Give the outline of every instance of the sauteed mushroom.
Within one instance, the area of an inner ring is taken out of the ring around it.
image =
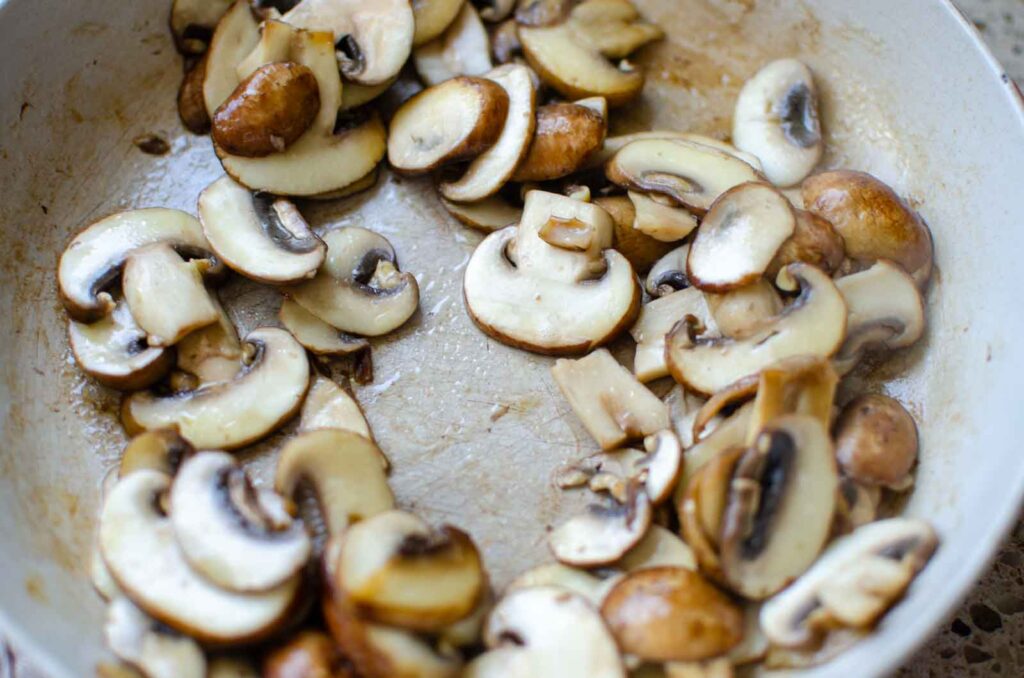
[[[464,4],[464,0],[413,0],[412,5],[415,29],[413,40],[413,47],[418,47],[433,40],[442,34],[459,16]]]
[[[417,73],[429,87],[461,75],[480,76],[492,69],[488,34],[471,2],[463,2],[455,18],[439,37],[416,48],[413,54],[413,62]]]
[[[371,440],[373,437],[368,424],[358,403],[352,395],[328,378],[317,375],[304,402],[300,418],[299,431],[303,432],[321,429],[338,429],[350,431]]]
[[[913,418],[898,401],[880,394],[867,394],[854,399],[845,407],[836,424],[836,456],[843,472],[853,479],[869,486],[880,486],[896,490],[906,489],[912,482],[911,471],[917,459],[918,449],[918,437],[916,424]]]
[[[264,678],[356,678],[350,663],[341,653],[331,638],[321,631],[305,630],[270,651],[263,660],[262,670]]]
[[[751,284],[721,294],[707,293],[703,295],[707,308],[714,319],[714,324],[724,336],[737,338],[757,329],[760,324],[776,316],[784,310],[783,302],[772,284],[763,278]],[[698,314],[698,319],[707,326],[707,321]]]
[[[125,597],[119,597],[110,601],[107,610],[107,618],[104,628],[104,634],[108,645],[113,653],[139,670],[147,678],[207,678],[207,664],[205,655],[196,641],[164,627],[144,613]]]
[[[718,327],[710,309],[709,295],[705,295],[695,288],[687,288],[655,299],[642,306],[636,322],[630,330],[631,335],[637,344],[633,365],[634,373],[639,381],[646,382],[669,375],[666,359],[666,338],[678,322],[689,316],[696,318],[705,328],[705,336],[715,336],[718,332]]]
[[[536,129],[527,153],[511,177],[513,181],[521,182],[553,180],[566,176],[576,171],[591,153],[602,145],[607,129],[607,116],[581,103],[556,103],[538,107]]]
[[[626,503],[594,504],[588,506],[586,512],[573,517],[552,531],[548,537],[548,544],[555,558],[564,564],[585,567],[592,567],[609,564],[620,559],[644,537],[652,522],[652,506],[646,490],[634,483],[629,489]]]
[[[118,471],[118,477],[124,477],[138,470],[154,470],[173,477],[183,462],[196,452],[193,446],[180,435],[175,427],[167,427],[144,432],[132,438],[123,453]]]
[[[324,322],[292,300],[286,298],[282,303],[278,316],[282,324],[307,350],[315,354],[324,356],[349,355],[369,350],[370,346],[366,339],[345,333]]]
[[[653,238],[637,228],[637,213],[633,202],[626,196],[617,195],[599,197],[592,201],[610,214],[614,222],[613,247],[628,260],[636,272],[642,274],[646,272],[671,249],[672,245]]]
[[[684,244],[662,256],[651,268],[646,279],[645,288],[649,295],[655,298],[665,296],[684,289],[691,286],[686,274],[686,263],[689,252],[690,244]]]

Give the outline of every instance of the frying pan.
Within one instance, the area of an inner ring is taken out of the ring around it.
[[[890,361],[862,386],[882,388],[907,403],[920,424],[923,455],[907,513],[931,519],[942,535],[942,546],[906,598],[865,642],[809,675],[880,675],[895,668],[955,606],[986,566],[1017,513],[1024,487],[1019,445],[1024,435],[1019,386],[1024,378],[1024,322],[1018,286],[1024,244],[1024,115],[1020,95],[952,4],[935,0],[806,0],[636,0],[646,17],[664,27],[669,39],[641,54],[649,75],[644,99],[619,115],[616,132],[652,127],[727,134],[732,103],[742,82],[768,59],[797,54],[812,66],[821,85],[829,152],[823,164],[871,171],[912,199],[930,224],[936,239],[937,269],[928,300],[929,332],[920,345]],[[0,6],[0,529],[0,631],[32,662],[54,677],[89,676],[104,652],[101,636],[103,606],[88,584],[87,567],[102,477],[116,462],[125,439],[115,419],[118,396],[83,377],[70,358],[54,282],[55,259],[72,233],[104,213],[143,205],[194,209],[198,192],[222,173],[207,139],[185,134],[175,116],[174,97],[181,71],[166,29],[168,0],[8,0]],[[311,222],[321,228],[360,223],[392,240],[404,268],[419,276],[422,308],[407,327],[375,345],[376,382],[356,390],[382,446],[394,463],[393,483],[401,504],[436,522],[449,521],[468,529],[481,545],[498,588],[517,571],[545,559],[544,530],[579,508],[579,497],[554,490],[551,473],[562,462],[588,453],[594,445],[573,417],[549,377],[550,360],[510,349],[486,338],[473,327],[462,306],[461,273],[479,236],[457,225],[439,205],[429,180],[399,180],[386,175],[374,189],[347,200],[302,206]],[[275,319],[278,294],[238,280],[220,292],[241,332]],[[264,483],[286,429],[242,455]],[[170,141],[171,153],[158,157],[140,153],[131,140],[144,133],[158,133]]]

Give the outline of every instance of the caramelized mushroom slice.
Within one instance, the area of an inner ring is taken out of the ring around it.
[[[895,490],[905,490],[913,483],[912,470],[918,457],[918,436],[916,423],[910,413],[895,399],[879,394],[865,394],[846,405],[836,424],[835,434],[837,459],[843,472],[854,480],[868,486],[880,486]]]
[[[696,318],[706,329],[705,333],[712,336],[718,333],[716,322],[711,313],[705,295],[695,288],[686,288],[668,295],[657,298],[643,305],[636,322],[630,330],[630,334],[637,343],[633,367],[634,373],[639,381],[644,383],[669,375],[665,352],[666,338],[678,322],[689,316]]]
[[[418,74],[427,86],[437,85],[452,78],[462,75],[476,76],[485,74],[492,69],[489,37],[473,5],[468,1],[463,3],[454,19],[442,34],[431,41],[418,45],[413,54],[413,63]]]
[[[146,334],[136,323],[126,303],[122,300],[116,303],[112,313],[98,321],[88,324],[69,319],[68,328],[69,343],[77,363],[82,370],[105,386],[126,391],[132,391],[146,388],[161,379],[171,368],[174,362],[174,352],[166,348],[148,346]]]
[[[527,153],[512,175],[512,182],[537,182],[558,179],[577,171],[589,155],[602,145],[607,129],[607,117],[587,106],[576,103],[555,103],[538,107],[536,129]]]
[[[620,559],[641,541],[652,523],[652,505],[645,490],[635,482],[629,489],[627,500],[624,504],[617,503],[589,505],[585,513],[573,517],[552,531],[548,536],[548,545],[557,560],[569,566],[592,567],[610,564]]]

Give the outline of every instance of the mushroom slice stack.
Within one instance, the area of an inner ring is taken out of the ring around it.
[[[350,431],[372,440],[372,434],[361,409],[354,397],[327,377],[317,376],[314,381],[304,402],[300,418],[299,431],[303,432],[321,429],[338,429]]]
[[[424,173],[457,161],[475,157],[492,146],[503,130],[509,110],[509,97],[504,88],[489,79],[459,76],[424,90],[403,103],[392,119],[388,141],[388,160],[396,171],[410,174]]]
[[[126,303],[122,300],[117,302],[109,316],[88,324],[69,319],[68,328],[69,344],[80,368],[101,383],[112,388],[129,391],[146,388],[161,379],[173,366],[174,354],[168,348],[148,345],[145,332],[137,325]]]
[[[832,442],[826,427],[818,418],[802,415],[789,415],[774,420],[762,429],[753,445],[736,463],[723,516],[719,541],[722,572],[729,588],[750,599],[761,600],[779,591],[808,568],[818,556],[829,536],[838,488],[838,476]]]
[[[169,489],[170,477],[156,471],[140,470],[120,480],[106,500],[100,520],[100,543],[104,559],[118,584],[132,601],[151,616],[174,629],[205,643],[225,645],[254,642],[266,637],[287,622],[299,599],[300,579],[294,578],[274,589],[258,593],[238,593],[219,588],[194,571],[184,558],[176,540],[171,522],[159,509],[159,498]]]
[[[464,678],[625,678],[626,672],[613,637],[597,612],[585,599],[562,588],[538,587],[514,591],[505,596],[490,614],[485,631],[485,643],[489,649],[468,665],[463,674]]]
[[[758,372],[765,367],[785,358],[802,355],[828,357],[834,354],[845,337],[847,308],[842,296],[831,279],[818,269],[804,264],[791,264],[778,275],[777,286],[788,291],[800,290],[800,295],[777,316],[741,338],[706,338],[699,336],[700,327],[695,318],[689,317],[669,334],[666,343],[666,353],[670,374],[680,383],[700,393],[713,394],[744,377]]]
[[[468,310],[475,323],[487,334],[507,344],[546,354],[569,354],[582,352],[611,340],[630,324],[639,308],[640,292],[629,263],[617,251],[605,249],[610,245],[612,229],[611,218],[599,207],[554,194],[533,190],[527,195],[523,218],[518,227],[510,227],[491,234],[479,245],[469,261],[464,280],[464,291]],[[574,235],[575,244],[565,243],[566,247],[550,245],[564,235]]]
[[[513,206],[498,194],[479,201],[470,203],[460,203],[441,198],[441,202],[447,211],[461,223],[474,229],[489,233],[510,225],[516,224],[522,217],[522,209]]]
[[[811,70],[797,59],[782,59],[767,64],[744,85],[737,99],[733,124],[733,140],[737,147],[758,157],[769,180],[778,186],[791,186],[803,180],[820,160],[824,147],[819,117],[817,92]]]
[[[788,200],[774,188],[766,184],[746,183],[728,190],[716,200],[702,221],[690,248],[687,263],[687,277],[694,286],[709,292],[727,292],[755,282],[764,274],[779,249],[793,234],[796,228],[796,216]]]
[[[768,639],[775,645],[787,648],[798,648],[810,646],[824,633],[837,627],[862,629],[871,627],[902,595],[914,577],[928,562],[938,543],[934,530],[926,522],[908,518],[893,518],[862,526],[851,534],[836,541],[812,567],[790,587],[767,602],[761,611],[761,625]]]
[[[593,492],[608,491],[611,496],[621,503],[628,501],[628,487],[633,483],[641,483],[653,504],[657,505],[667,500],[675,488],[682,465],[682,452],[678,437],[670,430],[663,430],[644,439],[645,453],[630,448],[596,453],[562,471],[559,477],[559,485],[564,488],[579,486],[585,482]]]
[[[420,631],[437,631],[468,616],[475,608],[487,585],[481,558],[471,539],[463,532],[450,526],[433,529],[418,517],[405,512],[392,510],[369,517],[349,527],[345,534],[336,565],[336,582],[347,597],[360,610],[360,615],[377,622]]]
[[[705,329],[705,335],[714,336],[718,333],[717,325],[709,310],[705,295],[695,288],[687,288],[650,301],[642,306],[638,318],[629,332],[637,344],[634,359],[634,373],[639,381],[646,382],[669,375],[665,351],[666,337],[679,321],[689,316],[696,318]]]
[[[232,0],[173,0],[171,9],[170,26],[177,50],[185,55],[198,55],[206,51],[214,30],[222,16],[232,6]]]
[[[58,266],[58,291],[64,307],[74,320],[85,323],[101,319],[114,310],[115,302],[108,290],[117,280],[129,256],[143,247],[166,244],[183,256],[208,260],[202,269],[209,278],[224,270],[214,256],[198,221],[190,215],[179,210],[160,208],[149,208],[122,212],[106,217],[90,225],[77,234],[62,254]]]
[[[369,3],[359,0],[304,0],[283,15],[282,20],[298,28],[316,31],[329,31],[332,35],[332,45],[337,45],[337,60],[345,79],[364,85],[374,85],[388,81],[398,74],[410,55],[415,27],[413,10],[408,0],[379,0]]]
[[[473,202],[482,200],[497,193],[511,176],[527,152],[535,130],[536,120],[536,93],[529,68],[518,64],[507,64],[494,69],[482,76],[502,86],[508,95],[508,113],[501,133],[494,145],[473,160],[459,179],[441,184],[439,190],[445,199],[460,202]]]
[[[690,287],[690,283],[686,275],[686,266],[690,244],[684,244],[662,256],[651,268],[647,275],[645,282],[645,288],[650,297],[659,298]]]
[[[442,34],[456,20],[465,4],[464,0],[415,0],[412,4],[415,28],[413,39],[413,48],[417,47],[433,40]]]
[[[304,566],[311,552],[311,542],[301,522],[293,521],[283,508],[280,497],[269,491],[258,492],[242,469],[230,455],[219,452],[202,452],[187,460],[176,475],[170,491],[170,516],[176,538],[184,556],[194,570],[227,590],[243,592],[271,590],[290,579]]]
[[[630,190],[663,194],[687,207],[696,214],[703,215],[721,195],[730,189],[744,183],[762,181],[761,174],[750,165],[735,156],[709,146],[682,139],[646,138],[627,143],[605,165],[606,176],[613,182]]]
[[[135,667],[148,678],[207,678],[207,664],[205,655],[196,641],[164,627],[144,613],[127,598],[120,597],[111,601],[107,609],[107,619],[103,629],[108,646],[117,657]]]
[[[285,298],[282,303],[279,313],[279,319],[286,329],[308,350],[316,355],[331,356],[344,356],[369,350],[370,346],[366,339],[342,332],[318,318],[293,300]]]
[[[567,565],[583,567],[595,567],[610,564],[620,559],[641,541],[651,525],[653,513],[651,502],[642,485],[636,482],[630,485],[625,503],[593,504],[588,506],[586,512],[573,517],[552,531],[548,537],[548,545],[557,560]]]
[[[235,449],[249,444],[265,436],[290,418],[298,409],[306,393],[309,381],[309,367],[305,351],[287,332],[274,328],[260,328],[250,333],[245,340],[248,362],[232,381],[205,385],[193,391],[166,396],[148,392],[135,393],[122,402],[122,423],[129,433],[175,425],[179,427],[182,436],[198,448],[213,449]]]
[[[877,348],[892,350],[912,345],[922,337],[925,325],[924,301],[914,280],[901,268],[890,261],[880,260],[867,270],[844,277],[835,282],[844,299],[848,309],[846,338],[835,358],[837,370],[844,374],[853,369],[866,351]]]
[[[462,5],[454,19],[440,35],[431,40],[419,43],[413,54],[413,62],[417,73],[428,86],[436,85],[455,77],[465,75],[475,76],[487,73],[492,67],[489,36],[475,8],[470,2],[466,1]],[[442,2],[452,4],[450,0],[440,0]],[[433,4],[439,4],[439,0],[434,0]]]
[[[223,177],[204,189],[198,199],[198,212],[206,236],[212,247],[228,266],[237,272],[256,281],[274,284],[288,284],[311,278],[324,260],[326,248],[324,244],[311,230],[294,204],[287,200],[264,193],[253,193],[228,177]]]
[[[330,325],[343,331],[365,336],[381,336],[398,328],[412,316],[419,304],[419,288],[412,274],[399,272],[395,251],[386,238],[362,227],[349,226],[330,231],[322,237],[328,248],[326,260],[317,275],[309,281],[288,290],[291,298],[308,311]]]
[[[560,359],[552,368],[552,376],[583,425],[604,450],[613,449],[630,440],[653,434],[668,428],[670,424],[667,406],[618,363],[606,349],[601,349],[577,360]]]
[[[578,170],[590,155],[602,145],[607,131],[607,114],[601,114],[599,103],[605,103],[603,98],[572,103],[553,103],[538,108],[535,132],[527,153],[512,176],[512,180],[518,182],[538,182],[562,178]],[[594,108],[589,103],[596,103]]]
[[[351,431],[336,429],[309,430],[290,440],[281,451],[276,470],[274,485],[277,492],[285,497],[293,498],[300,484],[307,483],[313,487],[327,531],[333,535],[342,533],[350,523],[368,518],[393,508],[394,497],[387,482],[385,456],[370,439]]]

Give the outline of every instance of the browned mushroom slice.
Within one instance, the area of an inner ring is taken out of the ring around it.
[[[706,304],[721,334],[728,337],[737,338],[757,329],[761,324],[780,313],[784,308],[782,300],[772,284],[763,278],[755,282],[724,293],[718,294],[709,292],[704,294]]]
[[[174,362],[174,353],[166,348],[149,346],[146,340],[146,333],[136,324],[126,303],[122,300],[116,304],[111,314],[93,323],[87,324],[70,320],[68,326],[69,345],[80,368],[105,386],[121,390],[132,391],[146,388],[161,379],[171,368]]]
[[[841,170],[814,175],[805,180],[802,186],[802,194],[806,209],[828,220],[843,239],[847,257],[863,269],[879,259],[889,259],[901,265],[920,286],[927,281],[931,274],[933,250],[931,233],[922,218],[902,200],[890,187],[871,175],[859,172]]]
[[[328,356],[349,355],[370,349],[369,342],[364,338],[347,334],[324,322],[291,299],[284,299],[279,312],[279,318],[286,329],[308,350],[315,354]]]
[[[744,453],[744,448],[735,445],[721,450],[692,472],[684,487],[682,482],[679,487],[682,492],[676,499],[682,535],[693,551],[700,570],[719,583],[725,582],[719,550],[721,531],[732,479],[737,463]]]
[[[614,248],[629,260],[635,271],[642,274],[648,271],[654,264],[671,250],[672,245],[656,239],[636,228],[636,211],[632,201],[625,196],[603,196],[595,199],[594,203],[606,210],[612,216],[615,225]]]
[[[486,73],[492,69],[489,38],[477,12],[469,1],[463,3],[454,19],[442,34],[431,41],[418,45],[413,54],[413,62],[417,73],[428,86],[437,85],[449,79],[462,75],[478,76]]]
[[[732,590],[750,599],[761,600],[779,591],[808,568],[815,560],[827,541],[831,528],[838,486],[838,477],[832,443],[827,428],[817,418],[801,415],[789,415],[774,420],[760,432],[755,443],[736,464],[721,527],[720,554],[724,578]]]
[[[208,113],[203,95],[203,83],[207,60],[206,54],[190,68],[183,77],[178,93],[177,101],[179,116],[184,126],[194,134],[205,134],[210,131],[211,121]]]
[[[582,165],[588,156],[602,144],[607,130],[607,118],[587,106],[571,103],[556,103],[538,107],[536,129],[527,154],[511,176],[515,182],[545,181],[557,179],[573,173]]]
[[[553,530],[548,536],[548,545],[556,559],[568,566],[593,567],[609,564],[618,560],[639,543],[652,523],[652,505],[645,490],[639,484],[635,483],[630,487],[626,503],[595,504],[588,506],[585,512],[571,518]]]
[[[489,233],[518,222],[522,215],[522,209],[513,206],[500,196],[491,196],[480,201],[466,203],[454,202],[441,197],[441,201],[446,210],[461,223],[472,228]]]
[[[831,428],[835,395],[839,377],[827,359],[814,356],[795,356],[766,367],[757,378],[756,396],[747,443],[753,443],[758,432],[777,417],[789,414],[799,414],[814,417],[826,428]]]
[[[835,284],[822,271],[803,264],[792,264],[781,272],[777,283],[780,288],[794,291],[799,287],[800,295],[777,316],[757,330],[739,339],[718,338],[706,339],[699,337],[696,319],[688,319],[680,324],[667,336],[666,354],[670,372],[677,381],[701,393],[712,394],[746,376],[758,372],[765,367],[786,358],[801,355],[828,357],[835,353],[843,339],[846,328],[846,306]]]
[[[388,158],[392,167],[401,172],[412,174],[427,172],[446,164],[474,157],[492,146],[503,130],[509,110],[509,98],[504,88],[491,80],[468,77],[456,77],[429,88],[412,97],[399,108],[391,122],[388,143]]]
[[[706,329],[705,334],[713,336],[718,332],[715,320],[712,316],[703,294],[695,288],[688,288],[653,300],[642,306],[636,322],[630,330],[630,334],[637,343],[633,366],[634,373],[639,381],[646,382],[669,375],[665,353],[666,337],[677,323],[688,316],[694,316]]]
[[[655,567],[641,570],[628,575],[614,586],[602,604],[601,611],[622,651],[648,661],[693,661],[707,659],[724,654],[739,643],[743,629],[743,613],[730,599],[694,571],[678,567]]]
[[[700,215],[704,214],[723,193],[744,183],[761,181],[761,176],[752,166],[734,156],[712,147],[681,139],[661,139],[638,139],[624,146],[606,165],[606,174],[611,181],[632,190],[665,194]]]
[[[911,473],[918,456],[918,435],[915,420],[897,400],[881,394],[868,394],[859,397],[847,404],[836,423],[836,455],[842,471],[855,481],[870,486],[880,486],[895,490],[905,490],[913,481]]]
[[[828,221],[810,212],[796,208],[796,227],[793,234],[779,249],[766,271],[767,277],[775,277],[782,268],[790,263],[804,262],[815,266],[830,274],[839,270],[845,258],[844,244],[843,239]]]
[[[464,5],[465,0],[413,0],[412,5],[414,16],[415,30],[413,38],[413,48],[417,47],[433,40],[442,34],[455,21]]]
[[[685,208],[666,203],[672,201],[657,193],[650,195],[630,190],[628,196],[635,209],[634,229],[663,242],[678,242],[686,237],[699,226],[696,217]]]

